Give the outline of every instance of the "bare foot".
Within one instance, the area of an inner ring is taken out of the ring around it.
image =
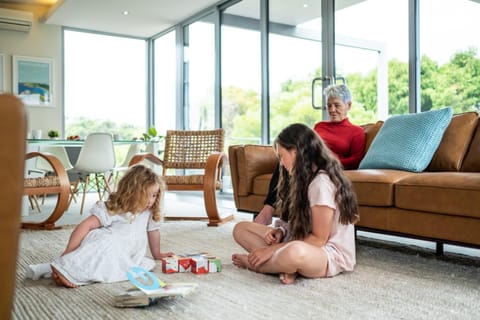
[[[279,275],[280,281],[284,284],[293,284],[295,281],[297,277],[297,273],[292,273],[290,274],[286,273],[282,273]]]
[[[251,268],[248,262],[248,256],[245,254],[233,254],[232,257],[232,261],[234,265],[240,268],[245,269],[251,269]]]
[[[57,285],[62,286],[69,288],[77,288],[78,286],[72,283],[68,280],[56,269],[53,266],[51,267],[52,271],[52,277]]]

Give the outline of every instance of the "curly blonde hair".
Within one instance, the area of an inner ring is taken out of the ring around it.
[[[159,192],[155,201],[150,209],[152,213],[152,217],[155,222],[161,220],[160,203],[165,188],[165,184],[162,178],[156,174],[153,170],[143,165],[135,165],[126,172],[119,182],[117,190],[109,195],[109,197],[106,202],[106,207],[111,215],[129,212],[133,214],[137,214],[143,211],[149,200],[149,196],[147,191],[150,186],[159,185]]]

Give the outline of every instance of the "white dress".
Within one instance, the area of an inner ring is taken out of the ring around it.
[[[89,212],[98,218],[102,227],[90,231],[85,237],[77,249],[55,260],[51,264],[69,281],[77,285],[83,285],[95,282],[109,283],[127,280],[126,272],[133,266],[138,266],[151,271],[155,265],[155,261],[145,256],[148,243],[147,231],[152,231],[159,228],[159,223],[152,220],[150,211],[145,211],[134,216],[130,213],[113,215],[108,215],[104,202],[97,202]]]

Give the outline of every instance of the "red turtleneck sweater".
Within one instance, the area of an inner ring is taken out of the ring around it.
[[[361,127],[351,124],[347,118],[339,122],[323,121],[315,124],[314,129],[323,140],[333,153],[337,155],[345,170],[352,169],[357,169],[364,155],[365,143],[365,135],[363,130]]]

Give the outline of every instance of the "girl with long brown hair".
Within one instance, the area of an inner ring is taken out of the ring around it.
[[[351,184],[343,173],[342,165],[313,130],[302,124],[292,124],[283,130],[276,139],[274,145],[281,165],[279,181],[277,187],[278,196],[277,205],[281,213],[281,219],[277,220],[274,227],[244,221],[237,224],[233,231],[234,238],[249,254],[233,254],[232,261],[236,266],[251,269],[258,272],[279,274],[281,282],[286,284],[293,283],[298,275],[310,278],[326,277],[333,276],[345,271],[352,271],[356,262],[355,255],[354,223],[358,220],[357,202]]]

